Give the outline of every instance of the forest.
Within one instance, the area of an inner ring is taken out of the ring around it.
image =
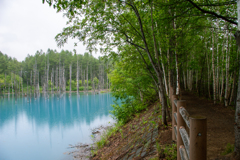
[[[41,50],[36,52],[34,56],[28,55],[23,62],[18,62],[15,58],[9,57],[1,52],[0,53],[1,66],[0,79],[0,87],[2,93],[12,93],[27,94],[27,86],[33,90],[39,87],[39,91],[55,91],[59,90],[60,86],[60,73],[64,73],[62,84],[64,91],[81,91],[107,89],[109,88],[108,78],[107,75],[108,65],[100,56],[98,59],[93,57],[91,54],[87,53],[83,54],[85,55],[77,54],[75,50],[72,52],[63,50],[59,53],[54,50],[48,49],[46,53]]]

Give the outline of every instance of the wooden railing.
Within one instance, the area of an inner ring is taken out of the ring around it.
[[[206,117],[202,116],[190,116],[185,108],[186,106],[186,101],[184,100],[178,100],[178,99],[177,95],[173,95],[172,89],[171,88],[170,97],[172,108],[172,139],[177,142],[177,160],[206,160],[207,158],[207,121]]]

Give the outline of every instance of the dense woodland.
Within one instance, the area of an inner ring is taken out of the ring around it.
[[[46,53],[42,51],[37,51],[35,55],[33,56],[28,55],[23,62],[19,62],[14,58],[8,57],[7,55],[0,52],[0,59],[1,61],[0,66],[0,85],[2,93],[9,93],[26,94],[28,85],[30,93],[30,86],[33,90],[39,88],[40,91],[47,90],[48,92],[53,91],[57,91],[61,86],[61,78],[60,74],[63,73],[62,77],[63,79],[62,86],[66,87],[61,89],[64,91],[80,91],[108,89],[109,85],[107,74],[108,69],[111,65],[102,60],[100,56],[97,60],[90,54],[86,53],[83,55],[77,54],[75,50],[72,52],[63,50],[59,53],[56,51],[48,49]]]

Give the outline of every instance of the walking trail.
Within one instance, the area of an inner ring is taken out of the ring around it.
[[[212,100],[208,100],[205,98],[200,98],[192,93],[188,92],[184,92],[183,91],[182,100],[186,100],[186,110],[189,112],[190,116],[193,115],[199,115],[206,116],[207,118],[207,159],[211,160],[216,158],[217,157],[219,157],[224,150],[227,145],[227,143],[234,144],[234,110],[227,108],[222,104],[216,104],[214,105]],[[217,158],[218,159],[223,159],[221,158]]]

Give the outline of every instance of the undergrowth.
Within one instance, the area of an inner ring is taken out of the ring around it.
[[[125,124],[133,118],[136,113],[138,113],[147,108],[148,105],[137,101],[132,101],[129,99],[125,101],[125,102],[120,105],[118,104],[112,105],[113,109],[114,110],[110,112],[114,115],[114,117],[117,121],[122,123]]]
[[[177,148],[176,144],[167,145],[163,146],[159,146],[161,145],[157,142],[156,143],[157,151],[160,159],[161,158],[165,158],[167,160],[176,160],[177,158]],[[153,158],[150,160],[155,160],[156,158],[157,157]]]
[[[106,131],[101,137],[99,141],[96,142],[97,148],[97,149],[101,149],[104,145],[108,143],[109,136],[110,137],[114,135],[119,131],[120,131],[121,126],[123,126],[123,123],[120,122],[115,125],[116,126],[111,127],[108,129]]]
[[[222,155],[226,155],[233,152],[234,150],[234,145],[229,143],[228,143],[226,147],[224,153],[223,151]]]

